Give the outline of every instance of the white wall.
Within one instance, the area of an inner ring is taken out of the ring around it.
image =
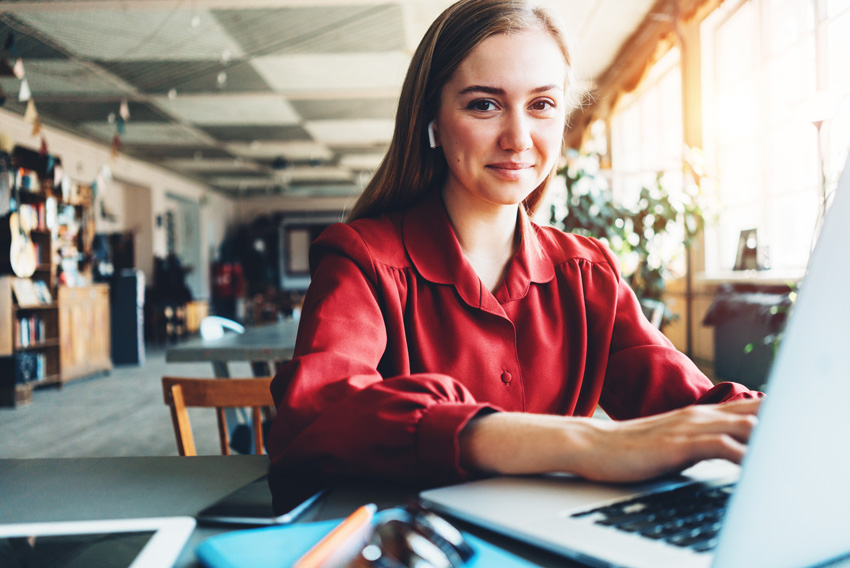
[[[163,256],[167,254],[165,228],[157,225],[157,217],[174,207],[173,200],[168,198],[168,193],[201,203],[201,225],[203,229],[202,265],[207,266],[214,260],[219,246],[229,227],[239,220],[236,201],[212,192],[203,184],[187,179],[155,165],[120,154],[111,160],[109,148],[52,127],[43,127],[40,136],[31,136],[32,126],[24,122],[20,116],[0,108],[0,133],[10,136],[13,143],[36,150],[40,148],[42,135],[46,140],[49,152],[61,159],[65,172],[74,180],[88,185],[96,180],[104,164],[108,164],[115,180],[99,190],[95,208],[96,232],[131,231],[140,219],[129,219],[125,212],[134,205],[126,200],[138,194],[138,188],[150,190],[150,215],[147,221],[149,225],[137,233],[137,262],[145,274],[147,283],[152,281],[152,258],[139,258],[140,254]],[[198,296],[207,299],[210,293],[209,272],[204,270],[203,284]],[[101,200],[109,212],[117,216],[114,222],[101,217]],[[126,185],[136,186],[134,191],[125,190]]]

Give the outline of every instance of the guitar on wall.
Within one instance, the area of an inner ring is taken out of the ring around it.
[[[11,273],[21,278],[28,278],[32,276],[38,265],[37,250],[31,238],[27,224],[20,211],[20,197],[18,185],[15,179],[9,154],[5,152],[0,152],[0,195],[10,203],[9,211],[0,218],[0,272],[6,274]],[[14,189],[14,199],[10,199]],[[5,254],[8,250],[8,262]]]

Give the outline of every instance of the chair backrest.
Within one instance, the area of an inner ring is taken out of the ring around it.
[[[187,408],[192,407],[216,408],[221,453],[229,456],[229,437],[223,408],[251,408],[255,448],[257,454],[263,453],[262,414],[265,409],[273,410],[274,404],[270,389],[272,377],[246,378],[224,378],[212,379],[169,377],[162,377],[164,401],[170,407],[178,451],[181,456],[193,456],[197,454]]]

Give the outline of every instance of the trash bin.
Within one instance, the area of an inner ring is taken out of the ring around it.
[[[788,286],[722,285],[703,320],[704,325],[714,326],[714,367],[715,377],[720,380],[737,382],[753,389],[761,389],[766,382],[774,358],[776,339],[784,327],[791,304],[790,294],[793,290]]]

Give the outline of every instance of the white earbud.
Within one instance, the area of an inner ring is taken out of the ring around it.
[[[433,149],[438,147],[436,142],[434,126],[435,126],[435,120],[433,120],[428,123],[427,130],[430,147]]]

